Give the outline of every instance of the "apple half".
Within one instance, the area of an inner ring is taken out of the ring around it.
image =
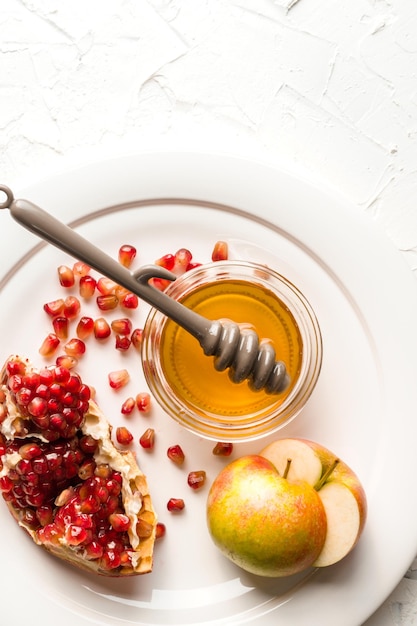
[[[335,564],[349,554],[358,542],[364,528],[367,514],[367,504],[365,492],[359,479],[352,469],[332,452],[318,443],[305,439],[284,438],[272,442],[261,451],[260,455],[266,458],[274,465],[281,476],[285,473],[290,481],[299,480],[305,481],[315,488],[322,502],[327,518],[327,532],[322,550],[312,565],[316,567],[325,567]]]

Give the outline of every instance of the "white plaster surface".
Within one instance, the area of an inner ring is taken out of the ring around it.
[[[334,187],[358,209],[370,213],[400,250],[417,276],[417,0],[110,0],[0,0],[0,180],[13,187],[59,169],[103,155],[154,149],[196,149],[250,156],[268,163],[294,165],[325,186]],[[417,561],[367,626],[411,626],[417,623]]]

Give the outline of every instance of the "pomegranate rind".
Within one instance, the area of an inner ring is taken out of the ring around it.
[[[113,443],[111,437],[112,427],[95,401],[91,398],[80,429],[81,434],[93,436],[99,443],[93,457],[97,464],[107,464],[122,476],[122,499],[125,511],[130,520],[130,525],[127,531],[131,546],[131,566],[126,566],[115,569],[104,569],[100,567],[100,561],[84,558],[82,550],[75,550],[62,540],[60,544],[48,543],[40,541],[36,531],[29,527],[22,518],[22,511],[9,502],[5,502],[12,515],[19,525],[29,534],[33,541],[55,556],[83,570],[110,577],[122,577],[150,573],[153,566],[153,554],[156,535],[157,517],[153,506],[146,476],[142,472],[133,453],[129,450],[119,450]],[[3,406],[6,414],[0,426],[0,431],[7,442],[17,438],[23,442],[26,437],[44,439],[40,433],[22,431],[21,426],[28,418],[20,414],[17,406],[6,384],[8,376],[6,366],[10,361],[24,364],[26,372],[37,372],[28,359],[23,359],[16,355],[12,355],[6,361],[0,373],[0,388],[4,395]],[[1,457],[2,466],[0,476],[6,476],[21,460],[20,454],[15,453]],[[138,537],[137,528],[140,521],[144,522],[151,530],[146,537]]]

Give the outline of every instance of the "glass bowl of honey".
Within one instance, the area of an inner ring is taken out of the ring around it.
[[[252,440],[268,435],[286,425],[301,411],[316,385],[322,363],[322,343],[319,325],[312,307],[296,286],[268,266],[251,262],[230,260],[209,263],[190,270],[171,283],[165,293],[210,320],[229,319],[239,324],[251,324],[260,339],[267,339],[274,345],[277,359],[285,364],[288,382],[284,390],[276,394],[253,390],[247,381],[236,383],[231,380],[228,371],[219,372],[214,368],[213,357],[206,356],[197,339],[159,311],[151,309],[144,327],[142,346],[142,360],[145,378],[155,399],[170,417],[190,431],[200,436],[217,441],[231,442]]]

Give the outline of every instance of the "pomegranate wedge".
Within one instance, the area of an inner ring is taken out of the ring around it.
[[[0,376],[0,489],[10,511],[20,526],[25,529],[36,543],[61,559],[89,571],[106,576],[125,576],[148,573],[152,570],[154,545],[157,521],[145,477],[131,452],[117,449],[111,441],[111,427],[96,403],[90,397],[89,389],[75,372],[64,367],[53,366],[37,370],[28,361],[12,355],[3,366]],[[146,526],[147,533],[140,532]]]

